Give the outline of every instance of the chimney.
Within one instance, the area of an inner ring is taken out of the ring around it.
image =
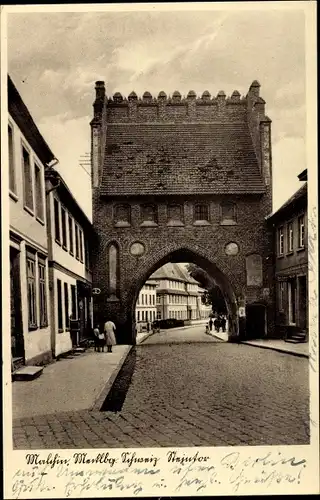
[[[102,100],[103,101],[105,97],[105,82],[103,81],[96,81],[95,87],[96,95],[96,102],[98,99],[98,101]]]

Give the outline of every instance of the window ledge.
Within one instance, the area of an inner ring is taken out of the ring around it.
[[[76,260],[80,261],[79,257],[77,256],[76,255]]]
[[[220,223],[220,225],[225,226],[232,226],[237,225],[237,222],[233,220],[222,220]]]
[[[40,217],[37,216],[36,219],[41,225],[45,226],[45,224],[44,220]]]
[[[301,251],[305,250],[305,246],[297,248],[297,252],[301,252]]]
[[[117,228],[124,227],[131,227],[131,224],[129,222],[125,221],[119,221],[115,223],[114,226],[115,227],[119,227]]]
[[[168,227],[184,227],[184,222],[183,222],[179,220],[170,220],[167,224]]]
[[[84,261],[81,259],[80,260],[80,261],[83,265]]]
[[[193,225],[196,226],[209,226],[211,225],[209,221],[205,220],[197,220],[193,222]]]
[[[71,256],[74,256],[74,253],[71,251],[69,252]]]
[[[158,227],[158,224],[155,222],[149,221],[145,221],[140,224],[140,227]]]
[[[43,329],[48,327],[48,324],[43,324],[45,325],[40,325],[40,329]]]
[[[18,200],[18,198],[17,193],[16,195],[13,191],[9,190],[9,195],[13,200],[17,202]]]
[[[64,249],[67,253],[68,251],[68,249],[66,245],[62,245],[63,251]]]
[[[63,333],[64,331],[64,329],[59,328],[58,331],[58,333]]]
[[[277,255],[277,258],[280,259],[284,258],[285,255],[283,254],[279,255]]]
[[[31,331],[37,330],[38,328],[38,326],[34,325],[36,326],[28,326],[28,330]]]
[[[24,210],[29,213],[29,214],[33,216],[35,215],[33,209],[30,208],[25,205],[24,206]]]
[[[55,237],[55,242],[60,246],[61,246],[61,242],[57,239]]]
[[[294,253],[293,249],[292,251],[287,252],[286,255],[287,256],[293,255]]]

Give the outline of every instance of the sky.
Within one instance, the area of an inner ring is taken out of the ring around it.
[[[8,14],[8,71],[42,134],[59,161],[59,169],[83,209],[91,218],[90,177],[79,165],[81,156],[90,151],[90,126],[95,80],[105,80],[108,97],[119,91],[126,96],[133,90],[140,96],[147,90],[156,96],[163,89],[168,95],[177,90],[186,95],[191,88],[201,95],[205,89],[215,96],[222,89],[229,96],[235,89],[245,96],[253,79],[261,83],[261,96],[266,100],[266,113],[272,121],[273,193],[273,205],[274,211],[301,186],[296,176],[306,168],[306,101],[304,25],[305,21],[303,10],[258,10],[255,5],[249,10],[230,10],[221,5],[219,10],[172,11],[168,12],[151,9],[142,11],[13,13]]]

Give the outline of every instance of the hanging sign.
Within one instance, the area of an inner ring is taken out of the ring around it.
[[[101,289],[99,288],[93,288],[92,290],[92,294],[95,295],[99,295],[101,293]]]

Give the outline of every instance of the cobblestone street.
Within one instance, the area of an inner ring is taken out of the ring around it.
[[[84,448],[123,447],[255,445],[305,444],[309,443],[309,422],[308,359],[249,346],[221,342],[203,333],[203,325],[186,330],[177,330],[153,335],[130,352],[130,363],[133,368],[127,393],[120,412],[82,410],[13,420],[14,447],[19,449],[64,448],[80,447]]]

